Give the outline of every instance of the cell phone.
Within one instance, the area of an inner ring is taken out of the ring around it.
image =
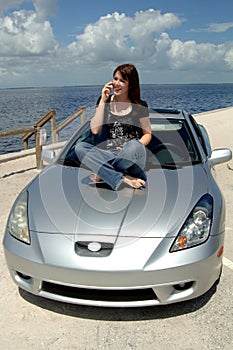
[[[112,85],[108,87],[109,91],[111,92],[113,89],[113,84],[110,84]]]
[[[110,95],[113,89],[113,85],[107,87],[108,92],[106,92],[108,96]]]

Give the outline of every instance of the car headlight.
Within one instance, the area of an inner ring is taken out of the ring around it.
[[[9,217],[8,224],[9,233],[16,238],[25,243],[30,244],[30,236],[28,226],[28,195],[27,191],[23,191],[19,196],[14,204]]]
[[[170,252],[178,251],[196,246],[201,244],[205,242],[209,237],[212,220],[213,206],[213,200],[210,195],[206,194],[201,198],[188,217],[181,229],[172,246],[171,247]]]

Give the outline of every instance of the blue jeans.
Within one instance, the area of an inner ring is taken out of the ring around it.
[[[143,170],[144,170],[146,162],[146,150],[144,145],[137,140],[133,139],[126,143],[120,151],[115,151],[105,150],[86,142],[78,142],[75,147],[75,151],[78,158],[86,167],[90,169],[95,173],[114,190],[117,190],[122,182],[125,175],[129,175],[133,177],[142,179],[146,181],[146,176]]]

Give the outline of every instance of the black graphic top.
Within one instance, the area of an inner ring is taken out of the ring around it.
[[[147,103],[142,100],[140,105],[136,104],[132,104],[132,110],[126,115],[121,116],[111,113],[109,106],[109,103],[106,104],[104,121],[107,133],[106,149],[110,150],[114,150],[118,147],[122,147],[127,142],[133,139],[140,139],[143,135],[140,122],[140,119],[149,116],[149,113]]]

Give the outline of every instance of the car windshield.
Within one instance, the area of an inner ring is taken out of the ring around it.
[[[200,162],[200,157],[195,143],[187,126],[187,122],[183,119],[151,118],[152,139],[150,143],[147,148],[148,150],[148,163],[152,166],[158,164],[165,166],[167,165],[182,166],[198,163]]]
[[[158,167],[182,167],[195,164],[200,162],[200,156],[193,138],[185,120],[184,119],[164,118],[157,118],[151,118],[152,139],[147,148],[147,169]],[[80,130],[71,140],[65,148],[58,159],[58,163],[68,166],[81,166],[75,152],[75,146],[77,142],[81,142],[84,140],[90,139],[91,135],[89,123],[86,123]],[[99,136],[97,142],[99,148],[103,143],[100,141],[102,136]]]

